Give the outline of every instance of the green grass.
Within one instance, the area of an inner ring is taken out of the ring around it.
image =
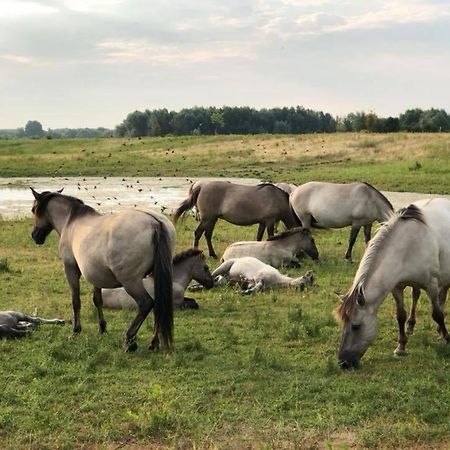
[[[306,259],[300,272],[313,268],[318,283],[307,291],[275,290],[249,297],[230,287],[193,293],[200,305],[199,311],[178,311],[175,315],[175,349],[172,353],[147,351],[151,330],[151,321],[145,322],[138,336],[138,352],[126,354],[122,348],[124,333],[132,317],[130,312],[106,311],[108,334],[98,335],[96,315],[87,284],[82,284],[82,334],[72,337],[71,326],[43,326],[30,337],[17,341],[0,341],[2,398],[0,412],[0,438],[4,449],[31,448],[36,449],[113,448],[135,444],[137,448],[337,448],[405,448],[423,445],[446,448],[450,431],[450,414],[445,401],[450,397],[450,348],[438,340],[427,302],[420,299],[416,332],[408,344],[409,354],[403,359],[394,358],[396,326],[393,302],[388,298],[379,310],[380,336],[364,357],[362,370],[343,372],[337,367],[336,354],[340,333],[331,313],[337,302],[334,291],[344,292],[350,285],[357,266],[343,261],[347,235],[345,231],[317,232],[316,240],[321,256],[320,265]],[[46,317],[71,318],[69,293],[57,251],[57,239],[53,232],[44,246],[37,247],[30,238],[31,220],[0,222],[0,254],[7,259],[9,271],[0,271],[0,294],[2,308],[34,312]],[[230,241],[254,238],[255,228],[237,227],[219,221],[213,240],[219,254]],[[195,222],[190,219],[178,226],[177,251],[190,246]],[[355,250],[355,261],[362,255],[363,244],[359,240]],[[218,263],[209,260],[211,268]]]
[[[118,138],[50,140],[0,139],[0,172],[4,177],[55,176],[171,176],[196,177],[207,176],[252,177],[266,180],[302,183],[311,180],[324,180],[338,182],[367,181],[381,189],[390,190],[430,192],[438,194],[450,192],[450,186],[445,176],[450,170],[450,133],[387,134],[349,133],[330,134],[230,136],[195,136],[133,139],[129,138]]]

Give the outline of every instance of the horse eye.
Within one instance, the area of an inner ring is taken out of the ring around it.
[[[352,324],[351,327],[352,331],[357,331],[361,328],[361,324]]]

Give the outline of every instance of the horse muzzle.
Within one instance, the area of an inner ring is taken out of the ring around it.
[[[45,243],[46,238],[47,234],[44,233],[40,230],[33,230],[31,234],[32,239],[33,239],[36,244],[41,245]]]

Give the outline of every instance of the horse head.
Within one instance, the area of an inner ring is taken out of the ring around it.
[[[31,211],[34,217],[34,226],[31,235],[36,244],[43,245],[47,237],[54,228],[54,226],[47,212],[48,203],[51,198],[61,193],[62,189],[56,192],[52,192],[46,191],[39,193],[32,188],[30,188],[35,199]]]

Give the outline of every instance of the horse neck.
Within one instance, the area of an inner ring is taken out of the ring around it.
[[[62,231],[65,226],[70,215],[71,205],[63,198],[58,197],[50,200],[47,206],[46,212],[48,215],[48,217],[58,235],[61,235]]]
[[[192,269],[194,265],[192,263],[191,258],[188,258],[173,266],[173,274],[172,276],[173,280],[173,284],[177,284],[183,288],[186,289],[193,277],[193,271]]]

